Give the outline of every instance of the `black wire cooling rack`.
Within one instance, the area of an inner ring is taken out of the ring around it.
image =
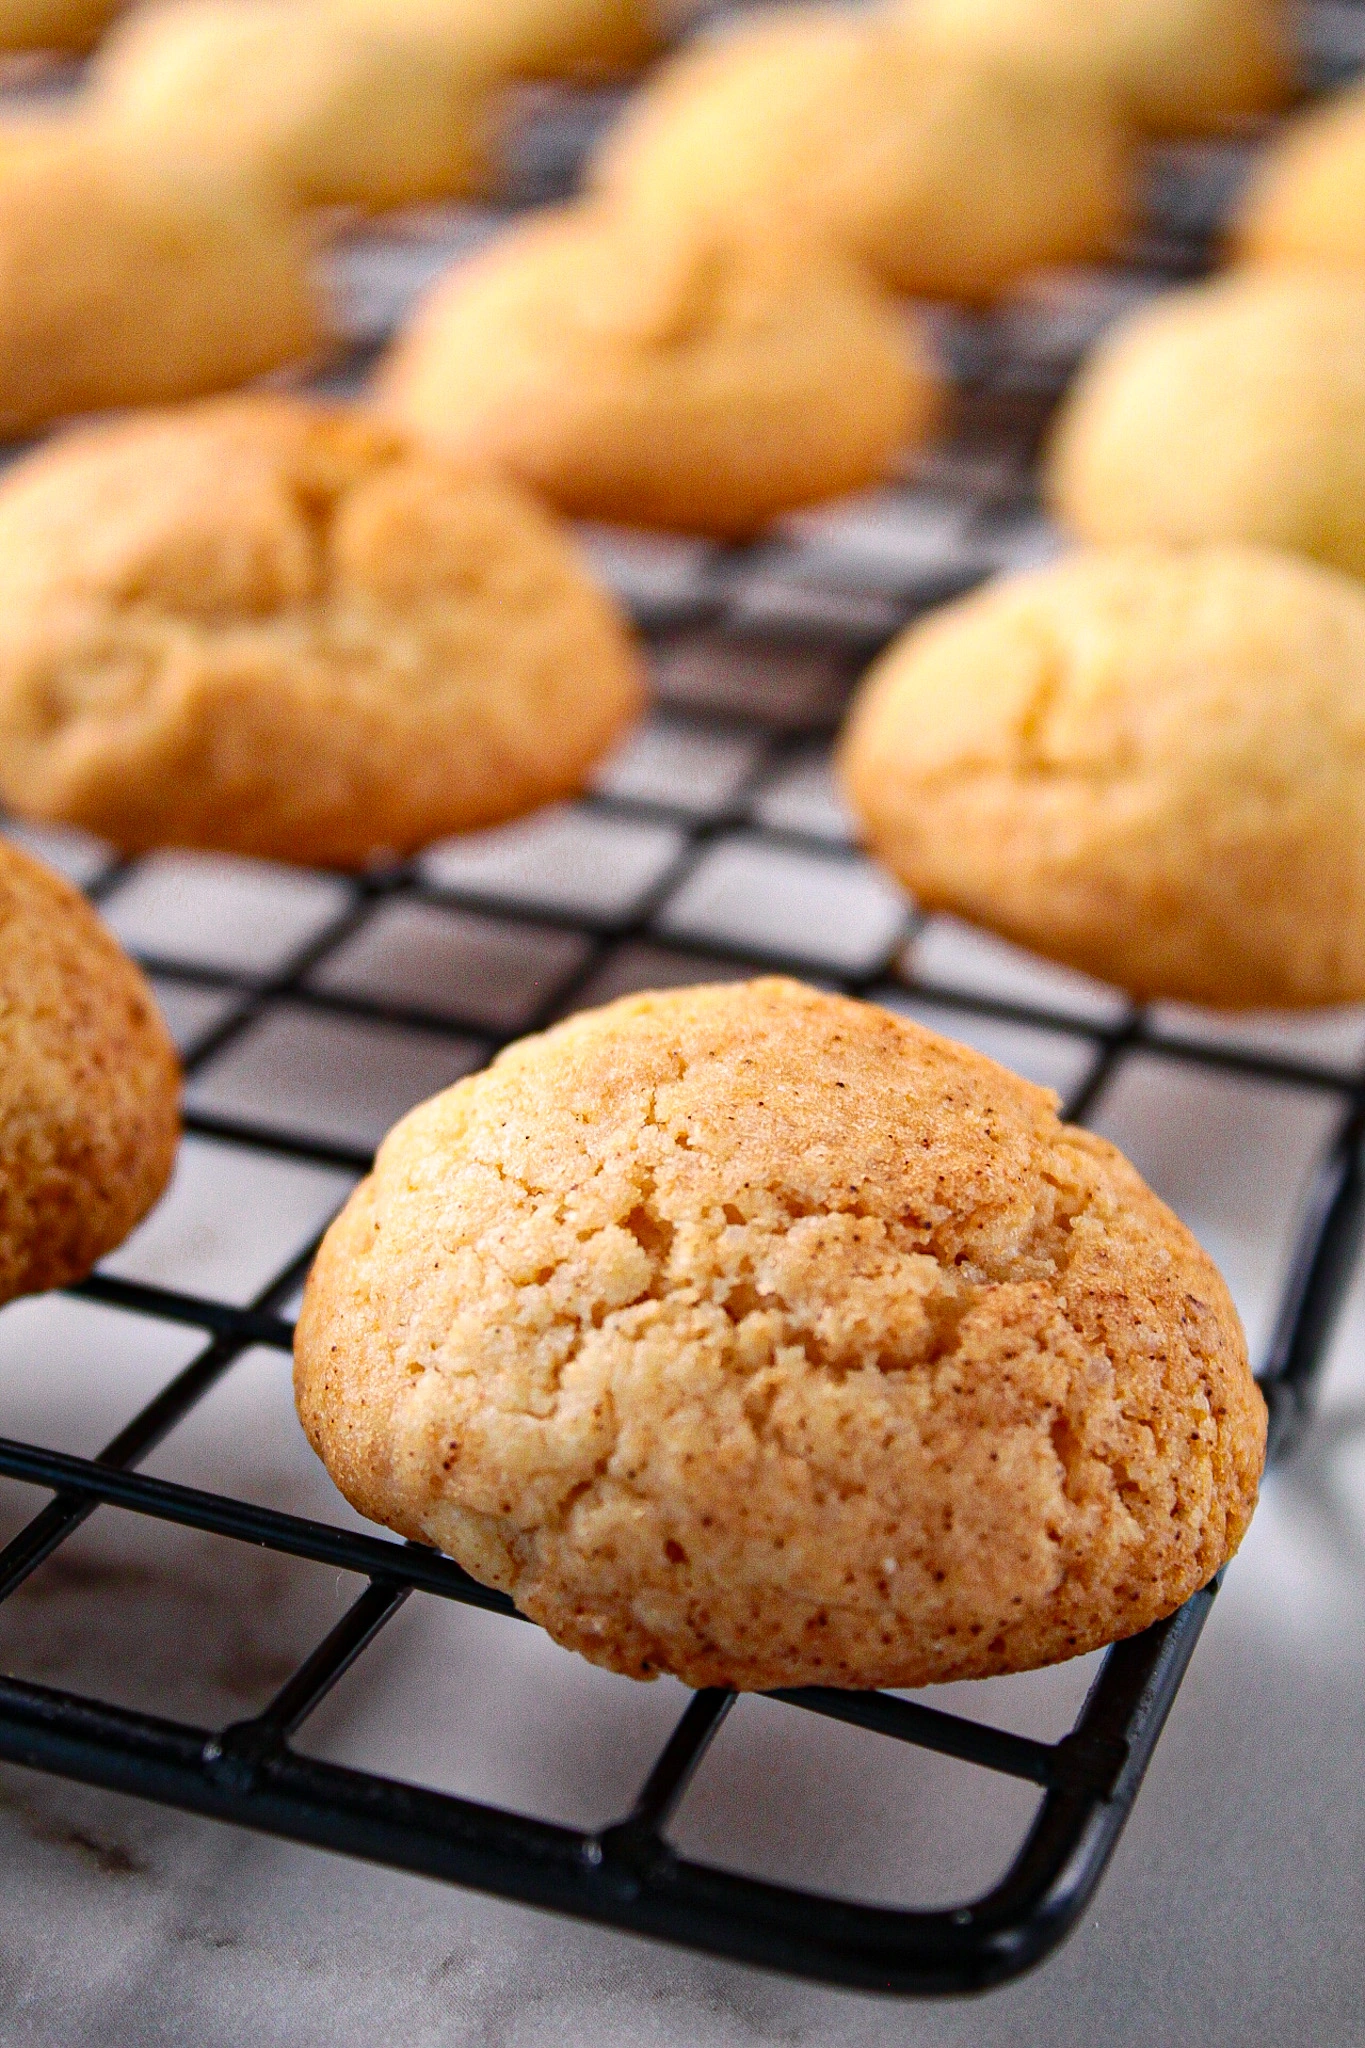
[[[1329,1107],[1334,1133],[1316,1167],[1260,1376],[1270,1409],[1272,1457],[1293,1445],[1355,1258],[1364,1208],[1365,1072],[1175,1026],[1169,1019],[916,976],[911,913],[893,909],[855,944],[807,945],[798,920],[775,939],[697,916],[698,888],[714,907],[718,876],[776,861],[838,889],[869,874],[837,829],[772,800],[813,769],[863,664],[917,610],[1042,544],[1029,476],[1040,432],[1077,351],[1108,308],[1200,268],[1241,152],[1197,146],[1153,157],[1151,221],[1124,265],[1070,283],[1059,302],[1019,301],[991,319],[955,319],[944,330],[962,394],[954,440],[880,504],[872,540],[807,521],[746,552],[595,538],[606,566],[636,605],[674,745],[730,749],[735,764],[722,798],[698,804],[665,777],[619,778],[559,816],[529,889],[522,869],[438,855],[349,885],[284,966],[255,974],[137,949],[164,986],[211,993],[216,1013],[187,1056],[188,1131],[253,1153],[363,1172],[370,1147],[299,1128],[284,1104],[215,1095],[211,1077],[281,1012],[446,1042],[454,1074],[573,1007],[632,986],[769,970],[811,975],[848,993],[1064,1034],[1084,1054],[1066,1113],[1081,1121],[1135,1056],[1311,1090]],[[1045,1957],[1081,1915],[1118,1840],[1217,1591],[1211,1585],[1166,1621],[1107,1652],[1070,1733],[1044,1742],[893,1695],[814,1689],[777,1694],[790,1706],[1028,1783],[1042,1795],[1021,1843],[1000,1845],[1005,1875],[983,1895],[925,1912],[859,1904],[693,1862],[670,1846],[669,1826],[734,1697],[696,1693],[620,1818],[590,1832],[300,1754],[291,1739],[412,1594],[464,1603],[516,1621],[512,1605],[435,1552],[147,1475],[137,1468],[254,1347],[291,1348],[290,1304],[316,1245],[309,1244],[246,1306],[100,1272],[72,1292],[109,1307],[203,1331],[205,1347],[92,1458],[0,1439],[0,1474],[50,1491],[52,1499],[0,1553],[3,1602],[98,1510],[115,1509],[224,1539],[223,1600],[234,1597],[227,1545],[244,1542],[360,1577],[366,1588],[258,1714],[229,1726],[194,1726],[12,1677],[0,1677],[0,1756],[15,1763],[524,1902],[834,1984],[905,1994],[975,1991],[1004,1981]],[[371,992],[335,968],[398,910],[428,919],[496,918],[549,950],[534,1000],[491,1026],[487,990]],[[380,295],[470,227],[467,218],[354,248],[349,279]],[[525,199],[561,187],[581,144],[582,104],[551,102],[521,166]],[[1360,10],[1336,6],[1311,16],[1319,78],[1344,75],[1365,52]],[[92,858],[91,895],[116,907],[140,868]],[[555,830],[579,835],[567,873]],[[387,322],[382,310],[357,322],[364,342]],[[632,880],[612,866],[628,841]]]

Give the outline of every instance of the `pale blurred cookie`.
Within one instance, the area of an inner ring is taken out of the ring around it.
[[[781,239],[685,227],[655,237],[631,232],[608,210],[579,205],[533,219],[439,282],[380,368],[377,395],[395,416],[467,458],[502,465],[575,515],[729,535],[749,534],[779,512],[861,487],[884,474],[900,447],[925,435],[938,412],[939,384],[918,334],[862,275],[820,248],[792,249]]]
[[[338,9],[424,39],[490,79],[542,79],[607,76],[636,70],[656,52],[673,13],[664,0],[331,0]]]
[[[1103,341],[1064,402],[1048,460],[1047,487],[1054,509],[1071,532],[1088,542],[1256,540],[1306,554],[1365,578],[1365,278],[1276,271],[1241,273],[1163,297],[1126,320]]]
[[[62,415],[188,396],[228,386],[315,352],[325,335],[324,317],[310,275],[310,248],[284,213],[239,182],[131,147],[74,123],[0,155],[0,434],[17,435]]]
[[[96,117],[147,146],[198,161],[221,163],[260,179],[295,204],[348,204],[374,209],[479,190],[487,179],[488,108],[485,83],[467,63],[400,30],[307,0],[165,0],[135,13],[106,40],[92,69],[88,100]]]
[[[81,53],[94,45],[111,19],[121,10],[125,0],[0,0],[0,52],[10,53],[47,51]]]
[[[1131,150],[1103,96],[1058,90],[1014,70],[944,57],[886,19],[813,9],[706,40],[661,67],[599,150],[592,175],[598,188],[642,213],[662,231],[689,217],[729,219],[746,212],[817,231],[904,293],[986,300],[1030,268],[1103,253],[1125,224],[1131,195]]]
[[[12,167],[52,149],[54,144],[63,145],[82,139],[86,132],[85,124],[74,119],[67,103],[60,99],[54,107],[25,105],[21,112],[6,112],[0,116],[0,179]]]
[[[513,1047],[492,1066],[405,1117],[323,1243],[297,1328],[295,1389],[303,1425],[340,1488],[362,1513],[446,1551],[591,1660],[642,1679],[670,1671],[694,1687],[913,1686],[1031,1667],[1082,1653],[1169,1614],[1235,1551],[1255,1503],[1266,1425],[1235,1310],[1212,1261],[1107,1142],[1058,1123],[1054,1098],[965,1048],[878,1009],[779,980],[629,997]]]
[[[1255,264],[1314,266],[1335,270],[1365,271],[1365,85],[1356,85],[1288,124],[1258,159],[1236,212],[1231,240],[1235,255]]]
[[[911,628],[875,665],[853,710],[841,757],[844,785],[873,848],[925,908],[945,908],[1144,998],[1175,998],[1231,1008],[1319,1005],[1365,1000],[1365,591],[1352,579],[1292,556],[1245,545],[1175,551],[1138,546],[1075,556],[1047,570],[1002,581]]]
[[[574,790],[635,714],[641,694],[637,660],[622,620],[545,514],[509,485],[477,479],[362,416],[286,399],[236,399],[77,432],[29,457],[0,479],[0,795],[21,813],[76,823],[130,850],[175,843],[343,867],[502,819]]]
[[[74,1282],[124,1239],[162,1193],[171,1173],[179,1134],[179,1070],[175,1052],[143,975],[122,952],[84,898],[64,880],[6,841],[0,840],[0,1300]]]
[[[1214,131],[1281,106],[1293,89],[1294,69],[1288,9],[1278,0],[899,0],[902,17],[937,46],[960,55],[1007,62],[1045,80],[1109,88],[1125,114],[1145,130],[1176,136]]]

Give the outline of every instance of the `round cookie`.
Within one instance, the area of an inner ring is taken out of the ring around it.
[[[852,710],[841,757],[844,785],[873,848],[925,908],[949,909],[1057,960],[1122,986],[1139,998],[1175,998],[1229,1008],[1321,1005],[1365,999],[1365,592],[1351,579],[1294,557],[1247,545],[1173,551],[1135,546],[1079,555],[1041,572],[1005,579],[915,625],[875,663]]]
[[[321,1247],[297,1327],[295,1389],[306,1433],[359,1511],[446,1552],[592,1661],[642,1679],[670,1671],[694,1687],[913,1686],[1037,1666],[1139,1631],[1204,1584],[1236,1548],[1254,1506],[1266,1425],[1235,1310],[1213,1263],[1110,1144],[1058,1122],[1054,1098],[971,1051],[881,1010],[779,980],[626,998],[522,1043],[401,1121]]]
[[[125,1238],[160,1196],[170,1176],[179,1135],[179,1065],[144,977],[113,940],[85,899],[68,883],[6,841],[0,841],[0,1301],[74,1282]]]
[[[476,478],[365,417],[281,397],[228,400],[76,432],[28,457],[0,479],[0,796],[18,812],[82,825],[127,850],[174,844],[348,867],[508,817],[574,790],[638,711],[640,667],[624,624],[548,517],[508,484]]]
[[[1089,542],[1255,540],[1309,555],[1365,578],[1365,279],[1275,271],[1245,272],[1164,296],[1123,322],[1101,344],[1065,400],[1049,450],[1047,488],[1054,509],[1072,533]]]
[[[1356,85],[1289,124],[1261,156],[1250,177],[1235,216],[1231,240],[1234,255],[1255,264],[1319,266],[1330,270],[1365,271],[1365,85]]]
[[[904,19],[938,46],[963,56],[1007,62],[1044,79],[1110,89],[1126,116],[1148,131],[1166,135],[1201,134],[1282,106],[1292,90],[1294,66],[1286,9],[1275,0],[900,0]]]
[[[0,155],[0,436],[18,436],[62,415],[189,396],[237,383],[315,352],[324,336],[324,322],[310,276],[310,247],[285,215],[240,182],[181,163],[172,166],[87,126],[65,125]]]
[[[1108,247],[1125,222],[1131,194],[1131,151],[1104,98],[1077,90],[1059,91],[1019,71],[945,56],[888,19],[817,9],[707,40],[661,67],[599,151],[591,174],[598,188],[641,212],[662,229],[691,216],[725,220],[749,211],[825,235],[899,292],[972,300],[989,299],[1029,268],[1096,255]]]
[[[639,69],[658,49],[670,10],[663,0],[553,0],[436,0],[334,0],[336,4],[361,17],[425,39],[490,78],[542,79],[610,76]]]
[[[884,475],[902,445],[925,435],[938,413],[939,385],[915,331],[862,275],[823,250],[703,225],[641,236],[603,208],[572,206],[536,218],[439,282],[378,372],[377,397],[391,414],[467,459],[498,464],[572,514],[730,536],[749,535],[780,512],[856,489]]]
[[[163,0],[163,4],[141,8],[107,38],[91,71],[91,103],[98,118],[149,146],[200,161],[220,162],[262,179],[294,204],[350,204],[375,209],[476,190],[485,182],[486,126],[485,89],[470,67],[439,47],[385,25],[304,0]]]
[[[12,53],[50,51],[84,52],[96,43],[110,19],[119,12],[125,0],[0,0],[0,52]]]

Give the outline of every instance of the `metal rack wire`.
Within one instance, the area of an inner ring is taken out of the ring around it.
[[[728,755],[723,793],[701,799],[640,763],[517,840],[446,849],[340,889],[287,959],[259,972],[187,961],[144,938],[137,950],[159,980],[215,999],[187,1054],[189,1132],[255,1154],[364,1172],[370,1145],[301,1125],[286,1102],[248,1103],[215,1081],[256,1034],[285,1012],[324,1024],[414,1034],[447,1050],[451,1077],[580,1003],[644,982],[773,970],[813,975],[854,995],[1063,1034],[1080,1054],[1066,1113],[1083,1122],[1128,1063],[1139,1058],[1312,1090],[1331,1111],[1332,1136],[1317,1165],[1262,1368],[1275,1457],[1292,1447],[1355,1259],[1364,1208],[1365,1071],[1357,1055],[1328,1062],[1124,1008],[917,972],[914,923],[820,810],[774,801],[813,768],[867,657],[923,605],[1040,544],[1028,475],[1038,436],[1079,341],[1073,297],[1061,317],[1020,306],[949,330],[963,392],[956,437],[934,463],[878,502],[874,541],[807,521],[748,551],[662,548],[595,538],[648,634],[670,743]],[[1048,1743],[892,1695],[809,1690],[774,1695],[789,1706],[1039,1787],[1041,1800],[1001,1879],[982,1895],[923,1912],[826,1897],[687,1859],[670,1844],[670,1825],[733,1700],[722,1691],[695,1694],[628,1807],[610,1826],[584,1830],[301,1754],[292,1738],[413,1594],[462,1603],[514,1620],[512,1605],[433,1551],[148,1475],[139,1467],[255,1346],[290,1349],[289,1311],[315,1239],[244,1305],[102,1270],[73,1291],[88,1301],[203,1332],[204,1348],[92,1458],[0,1438],[0,1475],[48,1490],[53,1498],[0,1552],[0,1603],[43,1567],[96,1511],[113,1509],[327,1566],[365,1582],[353,1604],[257,1714],[228,1726],[196,1726],[9,1676],[0,1678],[0,1758],[267,1832],[826,1982],[904,1994],[981,1990],[1045,1957],[1084,1911],[1125,1823],[1217,1590],[1211,1585],[1168,1620],[1107,1652],[1071,1732]],[[519,929],[544,954],[533,1000],[501,1007],[475,979],[451,991],[371,985],[345,965],[394,914]],[[1108,305],[1200,267],[1228,166],[1216,151],[1162,159],[1152,226],[1131,264],[1085,286]],[[870,921],[822,946],[790,921],[736,918],[725,906],[736,875],[762,895],[765,861],[871,906]],[[145,869],[91,855],[90,892],[116,915]],[[579,882],[561,861],[564,832],[581,841]]]

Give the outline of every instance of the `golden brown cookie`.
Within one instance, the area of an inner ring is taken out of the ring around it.
[[[324,338],[324,321],[310,275],[310,247],[282,211],[235,179],[158,158],[81,124],[63,125],[0,155],[0,435],[15,436],[63,415],[187,396],[223,388],[312,353]]]
[[[844,784],[873,848],[925,908],[945,908],[1144,998],[1179,998],[1228,1008],[1318,1005],[1365,999],[1365,592],[1352,578],[1252,545],[1173,550],[1134,546],[1079,555],[1041,572],[1003,580],[914,626],[875,663],[852,712],[841,759]]]
[[[73,1282],[124,1239],[160,1196],[170,1176],[179,1135],[179,1068],[175,1052],[143,976],[117,945],[83,897],[64,880],[7,842],[0,840],[0,1301]]]
[[[501,465],[572,514],[727,535],[747,535],[780,512],[860,487],[885,474],[900,447],[925,435],[938,412],[939,385],[917,333],[862,275],[819,247],[794,249],[781,239],[687,224],[662,236],[640,234],[605,208],[577,205],[535,218],[438,283],[380,369],[376,395],[390,413],[464,458]]]
[[[880,1010],[781,980],[630,997],[528,1040],[402,1120],[322,1245],[297,1326],[295,1388],[304,1428],[342,1490],[362,1513],[444,1550],[593,1662],[641,1678],[671,1671],[693,1686],[911,1686],[1038,1666],[1130,1634],[1173,1610],[1234,1552],[1255,1504],[1266,1422],[1235,1309],[1211,1260],[1110,1144],[1058,1122],[1053,1097],[965,1048]]]
[[[439,46],[314,0],[166,0],[140,9],[108,37],[92,69],[91,106],[98,118],[147,147],[229,167],[259,179],[294,204],[348,204],[375,209],[480,189],[486,178],[486,87],[471,67]]]
[[[1064,403],[1053,437],[1046,481],[1053,507],[1069,530],[1087,542],[1260,540],[1365,576],[1365,278],[1269,270],[1244,272],[1164,296],[1121,323],[1101,344]]]
[[[0,0],[0,52],[32,52],[43,51],[82,52],[93,46],[108,23],[121,8],[125,0]]]
[[[600,149],[592,177],[599,188],[663,228],[695,216],[725,220],[747,211],[825,235],[900,292],[972,300],[989,299],[1020,274],[1040,265],[1098,254],[1110,245],[1128,217],[1131,151],[1104,96],[1057,89],[1017,70],[944,56],[886,16],[861,19],[834,9],[806,9],[781,20],[710,38],[662,66]]]
[[[0,479],[0,795],[19,812],[76,823],[130,850],[173,843],[345,867],[507,817],[574,790],[634,716],[640,700],[639,664],[623,622],[546,515],[509,485],[474,477],[364,416],[284,398],[233,399],[76,432],[21,462]]]
[[[1293,87],[1294,68],[1288,9],[1278,0],[899,0],[902,17],[937,46],[963,56],[1002,61],[1054,82],[1109,88],[1126,116],[1146,130],[1168,135],[1197,134],[1216,130],[1283,105]]]
[[[334,6],[436,44],[486,77],[534,79],[611,75],[635,70],[657,50],[672,11],[665,0],[333,0]]]
[[[1355,85],[1290,123],[1258,159],[1235,216],[1232,237],[1233,253],[1252,263],[1318,266],[1330,270],[1365,271],[1365,85]]]

